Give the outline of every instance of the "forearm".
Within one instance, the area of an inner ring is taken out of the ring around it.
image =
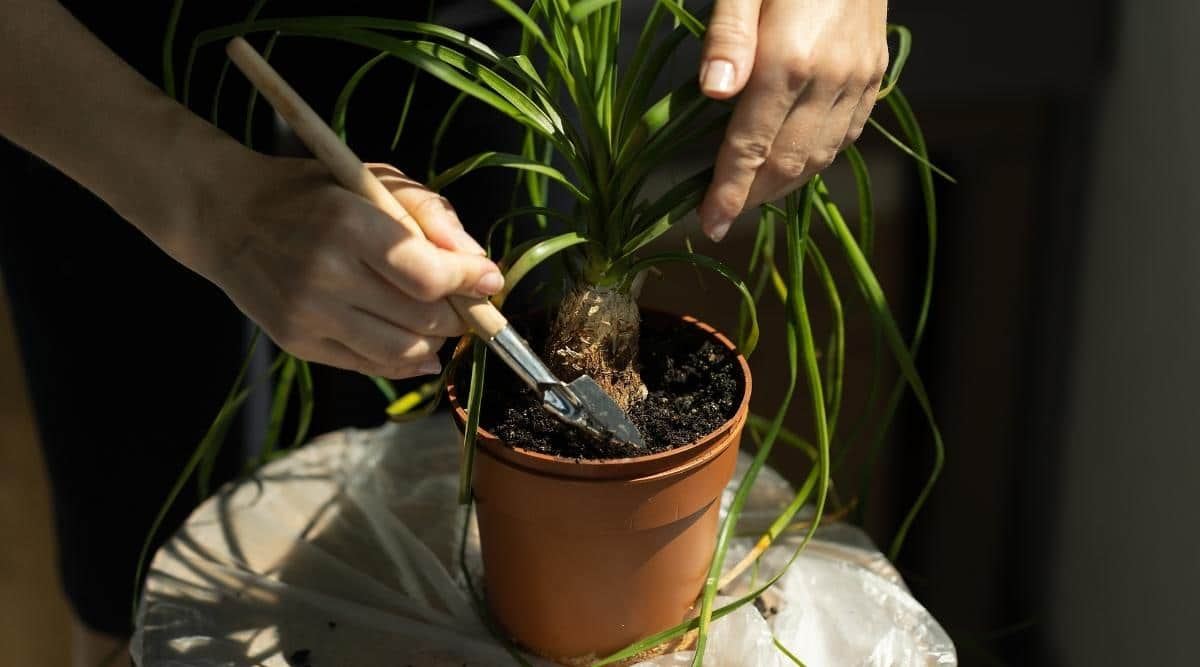
[[[243,150],[234,141],[169,98],[108,49],[53,0],[0,0],[0,115],[0,134],[51,164],[101,198],[169,252],[177,249],[200,205],[197,200],[204,185],[216,179],[213,172],[221,157]]]

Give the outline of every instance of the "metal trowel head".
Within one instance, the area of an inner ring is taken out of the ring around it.
[[[640,433],[622,408],[588,375],[583,375],[566,385],[579,400],[585,414],[586,428],[603,437],[608,437],[641,448],[645,448],[645,443]]]
[[[600,438],[616,440],[636,448],[645,448],[645,443],[638,430],[618,404],[589,376],[584,375],[568,383],[559,381],[541,384],[539,388],[544,408],[562,421],[583,429]]]
[[[565,423],[581,428],[600,438],[624,443],[633,448],[644,449],[646,445],[638,430],[618,404],[589,376],[583,375],[566,384],[550,372],[528,345],[511,327],[507,325],[486,342],[541,398],[543,408]]]

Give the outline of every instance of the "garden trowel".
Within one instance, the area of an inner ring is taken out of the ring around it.
[[[491,302],[483,298],[451,296],[447,300],[472,331],[506,362],[538,395],[545,409],[563,422],[585,430],[597,437],[619,441],[643,449],[646,445],[639,432],[616,402],[590,376],[584,375],[566,383],[555,377]],[[243,38],[236,37],[226,46],[229,57],[284,119],[309,150],[325,165],[340,184],[366,198],[414,233],[422,233],[413,219],[400,205],[388,190],[303,100]]]

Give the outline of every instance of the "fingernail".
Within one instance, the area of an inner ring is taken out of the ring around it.
[[[708,229],[707,233],[710,239],[714,242],[719,242],[723,240],[731,226],[732,221],[728,220],[721,220],[706,228]]]
[[[459,229],[456,233],[460,245],[460,249],[465,252],[473,252],[480,255],[487,255],[482,246],[468,233],[464,230]]]
[[[721,241],[727,233],[732,221],[723,217],[721,213],[713,211],[710,209],[704,209],[700,211],[701,228],[704,232],[712,241],[717,242]]]
[[[710,93],[729,93],[733,91],[735,71],[732,63],[722,59],[715,59],[704,63],[701,74],[701,86],[704,91]]]
[[[483,296],[490,296],[500,292],[504,285],[504,278],[497,270],[486,274],[480,278],[474,289]]]
[[[435,358],[420,363],[416,368],[417,372],[422,375],[429,375],[441,373],[442,366],[439,360]]]

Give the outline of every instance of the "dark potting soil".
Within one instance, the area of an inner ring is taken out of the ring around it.
[[[632,451],[622,443],[604,441],[562,423],[543,410],[536,396],[505,366],[493,356],[488,363],[481,417],[482,426],[508,443],[525,449],[568,458],[585,459],[620,458],[659,452],[692,442],[710,433],[733,416],[742,395],[743,387],[735,356],[694,326],[674,318],[650,312],[644,314],[639,346],[640,372],[649,391],[648,396],[631,407],[628,415],[646,441],[647,449]],[[541,350],[546,325],[544,321],[513,323],[537,350]],[[458,386],[467,387],[464,376]]]

